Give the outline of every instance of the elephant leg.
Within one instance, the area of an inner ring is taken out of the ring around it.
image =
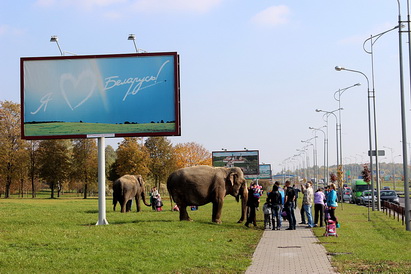
[[[138,196],[136,196],[135,199],[136,204],[136,208],[137,212],[140,212],[141,211],[140,204],[140,200]]]
[[[213,202],[212,222],[218,223],[218,224],[222,223],[221,220],[221,215],[223,203],[223,200],[219,200],[215,202]]]
[[[128,198],[127,200],[124,196],[120,202],[121,202],[121,211],[122,213],[126,213],[127,207]]]
[[[179,212],[180,216],[180,221],[192,221],[192,219],[188,216],[187,207],[186,205],[178,205],[178,206],[180,210]]]
[[[126,212],[130,212],[131,210],[132,204],[132,200],[128,200],[126,204]]]

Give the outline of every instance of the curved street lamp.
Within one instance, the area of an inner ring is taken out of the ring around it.
[[[344,109],[338,109],[331,111],[327,111],[319,109],[317,109],[314,111],[324,113],[324,115],[327,119],[327,126],[328,124],[328,120],[329,115],[333,115],[335,117],[336,121],[336,143],[337,151],[337,168],[339,165],[339,144],[338,123],[338,118],[335,113],[336,112]]]
[[[324,137],[324,158],[323,162],[324,170],[324,184],[327,184],[328,180],[327,171],[328,173],[328,163],[326,168],[326,158],[328,153],[327,148],[327,137],[325,131],[320,128],[316,128],[310,127],[308,128],[312,130],[315,132],[315,135],[317,131],[321,131],[323,133]]]
[[[369,136],[369,154],[370,160],[371,182],[371,186],[373,190],[374,188],[374,182],[372,174],[373,172],[373,163],[372,156],[373,152],[372,145],[372,134],[371,111],[371,99],[375,100],[374,89],[372,92],[370,89],[370,83],[368,77],[362,72],[361,71],[344,68],[345,67],[336,66],[335,69],[337,71],[341,71],[343,70],[358,73],[364,76],[367,82],[368,105],[368,114]],[[378,157],[377,142],[375,142],[376,165],[376,172],[377,176],[376,177],[376,183],[377,191],[379,187],[378,181],[379,183]],[[375,108],[374,109],[374,127],[375,141],[377,141],[376,129]],[[372,209],[375,210],[375,205],[374,196],[372,196],[373,201],[372,202]],[[377,207],[380,208],[380,203],[378,203]],[[379,192],[378,190],[377,193],[379,196]]]
[[[339,146],[340,157],[340,161],[341,169],[342,171],[343,163],[343,158],[342,139],[342,127],[341,108],[341,97],[344,92],[349,89],[361,85],[360,83],[357,83],[353,85],[342,89],[337,90],[334,94],[334,99],[339,102],[338,103],[339,112],[338,110],[339,120],[339,142],[340,148]]]

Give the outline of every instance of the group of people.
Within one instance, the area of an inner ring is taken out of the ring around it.
[[[163,202],[162,201],[161,196],[156,187],[153,187],[150,192],[150,203],[151,205],[153,210],[158,211],[162,211]]]
[[[338,225],[337,219],[335,215],[335,210],[338,206],[337,199],[336,185],[332,183],[324,188],[318,188],[314,194],[312,186],[312,182],[308,181],[306,185],[301,187],[301,190],[304,194],[303,202],[303,206],[301,210],[301,224],[307,224],[308,229],[309,228],[318,226],[323,227],[325,222],[329,219],[334,221]],[[324,216],[326,211],[329,216]],[[312,212],[314,209],[314,219]]]
[[[338,224],[335,214],[335,210],[338,206],[337,201],[336,185],[332,183],[324,189],[320,188],[314,193],[311,180],[301,186],[301,190],[292,185],[290,181],[285,182],[284,189],[277,180],[273,186],[272,191],[267,194],[267,199],[263,207],[264,217],[264,226],[273,230],[281,230],[283,217],[288,220],[289,226],[286,230],[296,230],[296,225],[295,210],[297,207],[297,200],[299,196],[299,192],[303,193],[303,198],[301,210],[301,224],[306,224],[308,229],[319,225],[324,226],[325,208],[329,214],[329,218]],[[256,225],[256,214],[262,194],[262,188],[257,181],[253,181],[250,186],[249,191],[247,205],[247,220],[245,224],[248,228],[250,224]],[[313,205],[314,207],[314,219],[313,216]]]

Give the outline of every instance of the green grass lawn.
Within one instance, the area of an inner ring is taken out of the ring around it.
[[[179,222],[178,212],[170,212],[170,201],[165,201],[164,212],[153,212],[150,208],[143,206],[143,211],[123,214],[112,211],[111,201],[107,199],[107,219],[110,225],[96,226],[98,215],[98,198],[83,199],[66,195],[59,199],[39,198],[34,199],[23,198],[0,199],[0,273],[114,273],[244,273],[251,262],[252,255],[261,236],[263,219],[262,212],[258,210],[258,228],[247,229],[244,225],[236,223],[240,215],[240,205],[231,197],[226,198],[222,216],[223,224],[219,225],[211,223],[211,205],[202,206],[198,211],[189,211],[194,222]],[[348,204],[344,204],[343,208],[339,207],[336,212],[342,227],[338,229],[339,237],[323,237],[324,228],[315,228],[314,232],[332,257],[332,262],[340,273],[365,273],[386,272],[411,273],[411,232],[406,231],[402,223],[388,217],[382,212],[371,212],[369,222],[366,207]]]
[[[107,219],[110,225],[102,226],[95,226],[98,219],[98,199],[65,198],[53,199],[42,198],[30,199],[0,199],[0,273],[111,273],[115,272],[126,273],[243,273],[249,265],[254,249],[262,234],[262,229],[247,229],[244,225],[236,223],[240,215],[240,205],[231,197],[227,196],[222,215],[223,224],[219,225],[211,223],[211,205],[202,206],[198,211],[189,212],[194,222],[179,222],[178,212],[171,212],[169,201],[165,201],[165,212],[154,212],[149,208],[144,206],[142,213],[132,212],[124,214],[112,211],[111,201],[107,199]]]
[[[368,221],[368,210],[366,207],[349,204],[344,204],[342,210],[340,205],[335,214],[342,226],[337,230],[339,237],[323,237],[324,228],[315,228],[314,233],[332,256],[332,262],[337,268],[340,273],[369,273],[384,272],[411,273],[411,232],[406,230],[402,223],[382,212],[370,211],[370,221]]]

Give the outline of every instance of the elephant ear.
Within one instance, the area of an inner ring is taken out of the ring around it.
[[[144,183],[142,176],[140,175],[138,175],[136,176],[137,180],[138,181],[140,186],[143,187],[143,181]]]
[[[232,187],[234,185],[238,177],[238,175],[236,173],[232,172],[229,174],[229,181]]]

